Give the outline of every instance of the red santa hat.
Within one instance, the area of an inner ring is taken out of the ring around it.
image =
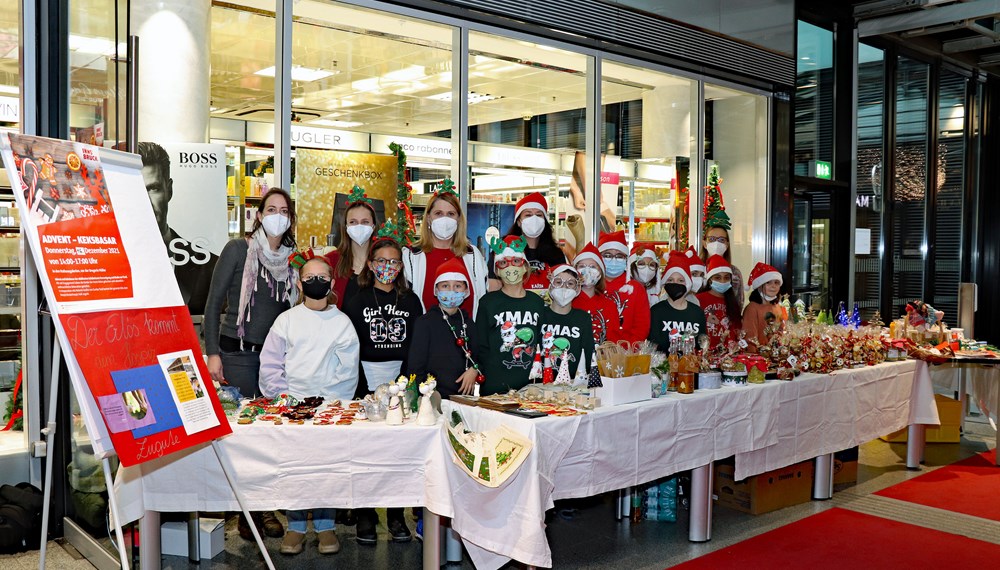
[[[626,241],[624,230],[620,230],[615,232],[607,233],[601,232],[599,240],[599,245],[598,249],[600,253],[610,250],[617,251],[627,256],[629,252]]]
[[[705,272],[707,269],[693,245],[689,247],[684,253],[689,259],[690,264],[688,269],[691,271],[698,271]]]
[[[523,252],[527,244],[525,240],[522,236],[508,235],[501,240],[496,240],[491,244],[494,254],[494,264],[502,259],[519,258],[527,260]]]
[[[656,251],[651,247],[638,243],[634,244],[629,257],[629,263],[633,264],[641,258],[651,259],[657,261]]]
[[[706,281],[716,274],[725,273],[732,273],[732,269],[728,261],[726,261],[724,257],[720,255],[711,255],[708,260],[707,269],[705,277]]]
[[[523,197],[515,204],[515,218],[516,220],[525,209],[538,209],[547,214],[547,201],[544,195],[539,192],[534,192]]]
[[[579,273],[572,265],[566,264],[560,264],[553,267],[550,271],[550,279],[554,278],[558,275],[562,273],[571,273],[574,277],[579,278]]]
[[[443,281],[463,281],[468,285],[470,284],[465,263],[461,258],[453,258],[438,266],[435,276],[434,286]]]
[[[781,273],[777,271],[774,267],[764,263],[758,262],[751,271],[749,277],[751,290],[756,290],[769,281],[776,279],[783,284],[783,279]]]
[[[573,261],[575,265],[584,260],[591,260],[597,263],[602,272],[605,273],[605,268],[603,260],[598,249],[591,243],[587,243],[585,247],[577,254]]]
[[[682,252],[676,251],[671,251],[668,257],[666,268],[663,277],[664,282],[669,277],[674,274],[680,275],[684,279],[688,292],[693,288],[693,281],[691,277],[689,267],[690,261]]]

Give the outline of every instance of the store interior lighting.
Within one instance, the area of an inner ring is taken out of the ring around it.
[[[304,82],[311,82],[326,78],[335,75],[340,71],[331,71],[322,69],[312,68],[297,65],[293,65],[291,69],[291,77],[293,81]],[[265,77],[275,77],[275,66],[271,66],[258,71],[254,74]]]
[[[15,95],[19,94],[19,86],[4,85],[0,85],[0,93],[14,94]]]

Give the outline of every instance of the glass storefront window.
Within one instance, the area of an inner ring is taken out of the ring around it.
[[[70,12],[70,135],[75,140],[91,144],[112,146],[118,141],[124,141],[125,120],[123,115],[126,95],[126,67],[125,18],[121,17],[120,28],[116,34],[115,20],[116,6],[120,14],[126,14],[126,0],[72,0],[73,8]],[[117,54],[122,63],[116,65],[115,60]],[[121,129],[120,136],[116,129]]]
[[[697,129],[697,83],[692,80],[627,64],[605,61],[602,65],[602,150],[606,172],[610,160],[617,168],[613,175],[602,172],[602,217],[608,226],[626,230],[631,242],[640,242],[662,251],[687,246],[688,217],[681,200],[690,187],[690,168],[694,133]]]
[[[857,93],[858,103],[857,160],[857,196],[855,205],[856,219],[856,240],[869,240],[856,245],[856,249],[869,252],[854,255],[855,276],[854,297],[864,320],[869,320],[880,307],[882,245],[881,241],[884,177],[883,163],[884,95],[885,65],[883,51],[864,44],[858,44],[858,74]],[[882,315],[883,321],[888,321],[889,315]]]
[[[834,74],[833,61],[833,32],[801,21],[798,24],[797,75],[795,101],[795,150],[794,155],[795,175],[832,179]]]
[[[958,313],[958,293],[963,253],[962,244],[966,154],[965,131],[967,79],[961,75],[942,69],[939,80],[938,99],[938,157],[934,203],[932,275],[932,293],[930,302],[936,309],[941,310],[955,323]]]
[[[767,97],[705,83],[705,139],[706,181],[710,167],[717,165],[726,211],[731,221],[728,251],[731,262],[745,279],[756,262],[768,260],[768,108]],[[703,251],[705,243],[701,228],[697,228]],[[699,206],[704,203],[704,188],[698,202]],[[748,295],[750,291],[744,287],[744,294]],[[696,233],[692,227],[692,239]]]

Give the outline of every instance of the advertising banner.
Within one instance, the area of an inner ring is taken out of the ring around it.
[[[48,300],[60,346],[95,454],[101,458],[116,453],[123,465],[130,466],[221,437],[232,432],[209,377],[189,312],[183,302],[147,192],[141,157],[90,145],[0,132],[0,153],[11,179],[18,208],[31,214],[20,217],[26,244],[34,254],[40,282]]]
[[[375,208],[379,215],[378,223],[384,222],[386,210],[395,216],[397,160],[396,156],[306,149],[297,149],[296,154],[296,188],[297,240],[301,247],[310,246],[313,237],[317,244],[325,244],[327,234],[338,235],[340,217],[334,206],[339,203],[341,208],[354,185],[360,186],[375,203]],[[338,201],[337,195],[343,195]]]
[[[143,178],[159,231],[167,250],[182,297],[192,315],[203,315],[213,271],[219,255],[228,240],[227,182],[225,145],[219,144],[185,143],[161,144],[153,142],[139,142],[138,151],[143,161]]]

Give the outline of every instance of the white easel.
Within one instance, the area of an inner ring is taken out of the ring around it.
[[[40,547],[39,570],[45,570],[46,560],[52,480],[52,471],[54,460],[52,452],[56,431],[56,410],[58,398],[58,377],[61,364],[61,343],[57,340],[53,344],[50,391],[47,424],[41,431],[46,443],[46,463],[43,487],[43,508]],[[114,490],[114,479],[111,470],[110,456],[105,456],[101,460],[113,522],[116,545],[122,570],[129,570],[117,500]],[[246,519],[251,522],[251,517],[233,477],[231,467],[221,452],[217,440],[213,440],[211,444],[222,469]],[[256,526],[251,523],[249,525],[260,551],[269,570],[274,570],[274,566]]]

